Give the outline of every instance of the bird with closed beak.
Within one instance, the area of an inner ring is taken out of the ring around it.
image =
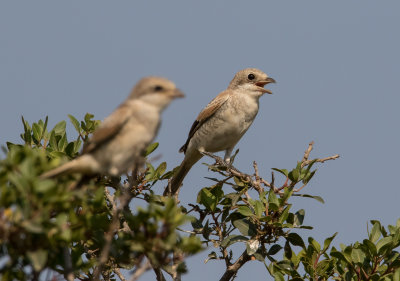
[[[119,176],[131,170],[137,165],[141,165],[144,161],[144,152],[148,145],[153,141],[157,134],[160,125],[162,112],[175,98],[184,97],[183,93],[170,80],[160,77],[154,77],[152,76],[143,78],[136,84],[128,98],[110,115],[101,124],[94,132],[90,139],[86,142],[83,148],[82,153],[79,157],[41,175],[41,179],[50,178],[66,174],[79,173],[87,175],[96,174],[100,174],[112,176]]]
[[[170,184],[164,191],[164,195],[176,195],[185,177],[193,165],[202,158],[204,152],[212,153],[220,151],[225,151],[224,161],[229,163],[232,151],[237,143],[246,132],[255,119],[259,109],[259,99],[264,93],[273,94],[270,90],[264,88],[264,86],[270,83],[275,83],[275,80],[260,70],[255,68],[246,68],[236,73],[236,74],[226,90],[217,95],[200,113],[194,122],[191,128],[186,143],[180,148],[180,152],[186,153],[184,159],[176,172],[175,172]]]

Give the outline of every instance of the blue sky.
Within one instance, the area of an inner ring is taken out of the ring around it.
[[[400,154],[399,110],[400,44],[400,2],[396,1],[235,1],[116,1],[86,1],[1,1],[0,6],[0,144],[10,141],[18,142],[22,130],[21,115],[31,122],[49,116],[51,126],[71,114],[79,118],[89,111],[101,120],[126,98],[132,86],[144,75],[159,75],[172,79],[188,96],[173,103],[164,113],[163,124],[157,139],[161,144],[158,151],[171,168],[179,164],[184,156],[176,151],[184,143],[191,124],[198,113],[216,94],[225,89],[235,73],[242,68],[255,67],[262,69],[279,83],[270,87],[275,94],[263,97],[256,121],[237,146],[240,150],[235,166],[251,173],[251,162],[256,159],[263,175],[268,178],[270,168],[293,168],[311,140],[316,142],[312,155],[318,158],[340,153],[341,159],[320,165],[318,173],[304,192],[321,196],[327,201],[324,205],[312,200],[296,200],[293,208],[306,210],[306,223],[316,228],[306,234],[321,240],[339,230],[336,242],[349,243],[366,237],[366,223],[371,219],[379,219],[385,224],[394,224],[399,215],[400,188],[397,180]],[[189,273],[184,280],[214,280],[220,277],[223,265],[217,262],[203,263],[206,252],[188,260]],[[186,178],[181,198],[184,203],[194,201],[199,188],[210,183],[204,176],[210,176],[205,166],[198,163]],[[252,280],[270,280],[262,263],[253,262],[246,265],[239,273],[237,281],[252,276]],[[154,280],[152,273],[147,273],[143,280]]]

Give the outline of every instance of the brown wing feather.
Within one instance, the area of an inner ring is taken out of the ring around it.
[[[186,153],[187,146],[188,146],[191,139],[197,130],[213,115],[214,115],[217,110],[228,100],[231,95],[231,91],[230,90],[226,90],[222,92],[209,103],[200,113],[192,125],[191,129],[190,129],[188,137],[184,145],[180,148],[179,152],[183,152]]]
[[[129,115],[129,108],[122,103],[109,117],[107,117],[104,121],[94,132],[91,138],[85,144],[82,151],[82,154],[89,153],[97,149],[101,145],[118,133],[128,119]]]

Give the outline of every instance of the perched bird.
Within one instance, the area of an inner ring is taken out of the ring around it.
[[[164,195],[175,195],[179,189],[185,177],[193,165],[203,156],[202,152],[207,152],[212,153],[225,150],[225,162],[229,163],[231,154],[234,147],[248,129],[254,120],[258,112],[259,106],[259,99],[264,93],[273,94],[270,90],[264,88],[265,84],[274,83],[276,81],[260,70],[253,68],[247,68],[236,73],[236,74],[226,90],[217,95],[200,113],[194,122],[190,130],[186,143],[180,148],[180,152],[184,152],[185,156],[179,168],[172,179],[170,187],[166,188]]]
[[[146,148],[155,138],[160,126],[160,116],[163,110],[173,99],[184,96],[182,92],[176,88],[174,83],[164,78],[158,77],[145,77],[138,82],[126,100],[110,115],[105,120],[94,132],[91,138],[84,145],[81,156],[41,175],[41,178],[50,178],[60,175],[73,173],[92,174],[103,174],[113,176],[118,176],[128,171],[138,164],[142,164],[144,159],[143,155]]]

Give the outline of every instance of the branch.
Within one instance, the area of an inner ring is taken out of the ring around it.
[[[312,140],[309,144],[309,145],[304,154],[303,158],[301,162],[303,163],[307,161],[309,157],[311,151],[312,151],[314,143]]]
[[[313,161],[316,160],[315,162],[321,163],[325,163],[323,162],[330,160],[334,160],[340,157],[339,154],[338,154],[328,157],[320,159],[306,160],[308,161],[303,162],[302,166],[304,167],[305,166],[309,164]]]
[[[166,280],[163,274],[161,269],[156,267],[153,267],[153,271],[155,272],[156,276],[156,280],[159,281],[166,281]]]
[[[114,268],[113,270],[115,274],[119,277],[121,281],[126,281],[125,277],[124,277],[120,271],[120,269],[118,268]]]
[[[120,213],[125,207],[129,202],[131,198],[130,192],[124,192],[120,197],[120,206],[117,207],[115,201],[115,197],[110,195],[106,186],[105,191],[107,198],[112,200],[110,202],[112,206],[112,218],[108,232],[105,235],[105,244],[101,252],[98,264],[94,271],[94,280],[99,280],[101,272],[102,272],[104,264],[108,261],[110,250],[111,252],[112,239],[115,234],[119,229],[120,224],[119,215]]]
[[[318,159],[308,160],[311,151],[312,151],[314,143],[315,142],[311,141],[307,149],[304,154],[303,158],[301,162],[301,167],[304,167],[308,165],[312,162],[315,161],[315,162],[324,163],[325,161],[332,160],[339,158],[339,155],[338,154],[328,157],[320,159]]]
[[[141,265],[137,267],[133,275],[131,276],[130,281],[134,281],[138,280],[141,275],[145,273],[145,272],[151,268],[151,262],[150,264],[149,260],[145,260],[147,261],[141,264]]]
[[[235,263],[229,266],[221,278],[220,281],[226,281],[233,280],[233,279],[236,275],[239,269],[247,262],[251,260],[251,256],[248,255],[246,250],[244,250],[244,251],[240,257],[239,257]]]
[[[72,281],[74,280],[74,276],[72,266],[71,256],[69,252],[69,248],[68,247],[64,247],[63,250],[64,259],[65,263],[65,267],[64,276],[68,281]]]

